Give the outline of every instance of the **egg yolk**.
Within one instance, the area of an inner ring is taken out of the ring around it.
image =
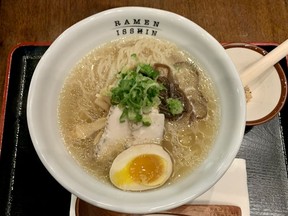
[[[134,180],[132,181],[142,184],[146,185],[146,184],[150,185],[154,182],[158,180],[163,174],[165,165],[163,160],[160,156],[153,154],[144,154],[138,156],[132,160],[129,164],[129,169],[128,167],[130,177]]]

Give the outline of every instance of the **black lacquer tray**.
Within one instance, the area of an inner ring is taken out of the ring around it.
[[[29,135],[26,118],[26,103],[30,81],[37,63],[47,49],[49,45],[26,45],[19,46],[12,52],[9,60],[5,87],[4,100],[4,105],[2,109],[2,120],[0,129],[0,133],[2,137],[2,146],[0,158],[0,216],[34,216],[32,215],[43,216],[69,216],[69,211],[71,194],[62,187],[48,172],[42,164],[35,151]],[[288,215],[288,189],[287,166],[288,126],[288,103],[287,101],[280,114],[270,121],[264,124],[252,127],[247,127],[244,139],[237,157],[246,159],[250,205],[251,215],[271,215],[276,216]],[[257,45],[269,51],[275,47],[275,44],[262,44]],[[288,72],[286,58],[280,62],[287,76]]]

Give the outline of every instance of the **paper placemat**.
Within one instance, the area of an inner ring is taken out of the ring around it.
[[[246,161],[243,159],[239,159],[235,159],[230,167],[220,180],[211,188],[205,193],[191,202],[191,204],[216,204],[231,205],[240,206],[243,216],[249,216],[250,214],[249,201],[249,197],[247,183]]]

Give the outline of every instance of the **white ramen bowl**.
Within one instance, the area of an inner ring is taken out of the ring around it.
[[[35,70],[30,86],[27,105],[27,116],[29,129],[32,141],[41,161],[54,178],[66,189],[81,199],[96,206],[114,211],[130,213],[149,213],[174,208],[194,199],[206,191],[216,183],[229,167],[236,155],[242,142],[245,126],[245,109],[246,105],[244,93],[239,76],[233,64],[223,48],[213,37],[200,27],[191,21],[177,14],[157,9],[138,7],[124,7],[104,11],[87,18],[70,27],[55,40],[41,59]],[[58,97],[65,79],[73,67],[83,56],[96,47],[108,41],[133,34],[146,34],[165,39],[175,43],[181,48],[195,57],[214,82],[220,98],[221,120],[219,132],[208,156],[198,169],[176,183],[146,192],[127,192],[117,189],[111,185],[99,182],[80,167],[67,150],[64,144],[60,133],[57,116]]]

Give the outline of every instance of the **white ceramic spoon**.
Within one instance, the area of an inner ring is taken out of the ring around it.
[[[253,81],[258,77],[263,74],[266,70],[274,65],[278,62],[288,54],[288,39],[282,43],[262,58],[250,66],[244,71],[241,74],[241,79],[244,87],[249,87],[249,84]]]

